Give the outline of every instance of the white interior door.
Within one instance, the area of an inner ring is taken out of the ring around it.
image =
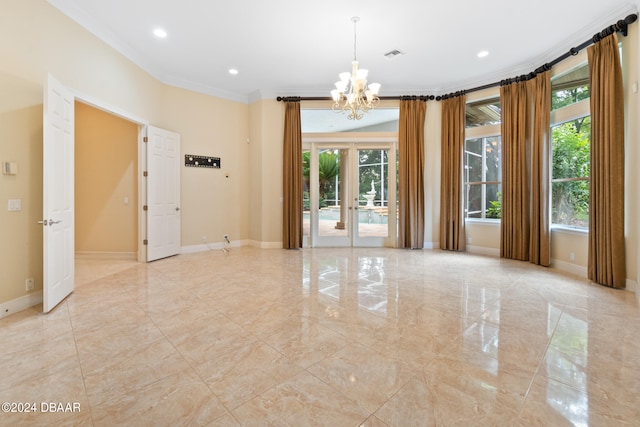
[[[148,208],[147,217],[147,262],[180,254],[180,232],[181,228],[180,201],[180,135],[160,128],[148,126],[147,133],[148,140],[147,147],[147,204]]]
[[[60,83],[49,75],[44,89],[43,122],[43,206],[43,287],[43,311],[46,313],[50,311],[74,290],[74,114],[74,96]]]

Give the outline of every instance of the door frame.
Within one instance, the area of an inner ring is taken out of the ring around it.
[[[375,134],[371,133],[351,133],[347,135],[341,133],[334,134],[303,135],[303,151],[310,151],[310,186],[309,190],[310,200],[310,221],[309,234],[303,236],[303,247],[309,247],[328,246],[322,243],[323,238],[318,235],[318,221],[314,221],[311,213],[317,210],[317,197],[311,197],[312,188],[318,188],[317,173],[313,172],[315,166],[317,170],[317,157],[318,147],[342,149],[353,147],[355,152],[359,149],[374,149],[378,146],[382,145],[389,148],[395,159],[396,155],[398,138],[396,133]],[[348,247],[361,246],[365,247],[368,245],[357,245],[362,238],[356,238],[353,231],[346,237],[334,237],[326,239],[334,239],[335,247]],[[389,217],[390,230],[386,246],[383,242],[383,247],[397,247],[397,229],[391,226],[392,217]],[[357,164],[357,159],[349,159],[348,174],[352,175],[353,163]],[[353,210],[348,210],[349,222],[353,223],[355,215]],[[348,186],[349,193],[355,184],[349,181]],[[393,203],[397,204],[397,194],[394,194]],[[389,166],[394,172],[396,168],[395,163]],[[354,177],[349,176],[348,180],[352,181]],[[394,221],[398,221],[394,214]]]

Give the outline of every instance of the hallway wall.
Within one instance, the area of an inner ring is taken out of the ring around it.
[[[138,186],[137,177],[138,125],[82,103],[75,102],[75,253],[114,253],[134,259],[137,250],[138,222]]]

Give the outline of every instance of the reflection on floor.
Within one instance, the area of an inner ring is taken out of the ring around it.
[[[237,248],[227,254],[217,251],[179,256],[147,264],[136,264],[83,284],[48,316],[33,308],[0,320],[0,402],[34,403],[38,413],[0,413],[0,425],[168,425],[252,426],[273,425],[377,426],[488,425],[543,426],[572,425],[638,425],[640,416],[640,310],[633,292],[617,291],[526,263],[455,253],[385,249],[308,249],[296,251]],[[80,412],[42,412],[42,405],[72,410],[78,404]]]
[[[106,259],[101,257],[97,258],[92,258],[89,256],[76,257],[75,264],[75,286],[81,286],[88,283],[91,283],[97,280],[133,267],[138,264],[136,260],[113,259]]]
[[[374,223],[370,224],[366,223],[359,223],[357,232],[359,237],[386,237],[389,235],[388,224],[378,224]],[[344,237],[348,237],[350,232],[348,228],[340,229],[336,228],[336,221],[330,220],[318,220],[318,236]],[[303,220],[303,235],[307,236],[311,233],[309,220]]]

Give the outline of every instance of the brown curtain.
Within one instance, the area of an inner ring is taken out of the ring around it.
[[[530,110],[526,82],[517,82],[501,87],[502,117],[501,131],[502,139],[502,209],[500,255],[505,258],[521,260],[529,260],[529,236],[530,225],[529,216],[530,204],[529,200],[530,196],[528,177],[529,171],[528,164],[530,140]]]
[[[463,175],[462,171],[465,131],[465,118],[466,96],[456,96],[442,101],[442,137],[441,160],[441,187],[440,210],[440,248],[444,250],[459,251],[466,251],[466,242],[463,212]]]
[[[551,103],[550,70],[536,75],[534,79],[529,81],[530,89],[533,99],[534,108],[531,169],[531,205],[529,259],[532,263],[544,266],[550,266],[550,207],[549,203],[550,187],[550,119]]]
[[[303,180],[302,161],[302,140],[300,110],[300,102],[286,102],[283,145],[283,247],[287,249],[294,249],[301,248],[303,232],[302,225]]]
[[[618,48],[618,36],[614,34],[601,40],[588,48],[588,57],[591,91],[590,99],[591,117],[591,188],[590,195],[588,275],[589,279],[598,283],[617,288],[624,288],[626,279],[624,225],[624,99],[622,74]]]
[[[399,155],[399,226],[398,247],[418,249],[423,247],[424,237],[424,127],[426,112],[426,102],[421,100],[402,100],[400,104],[399,133],[399,145],[398,149]]]

